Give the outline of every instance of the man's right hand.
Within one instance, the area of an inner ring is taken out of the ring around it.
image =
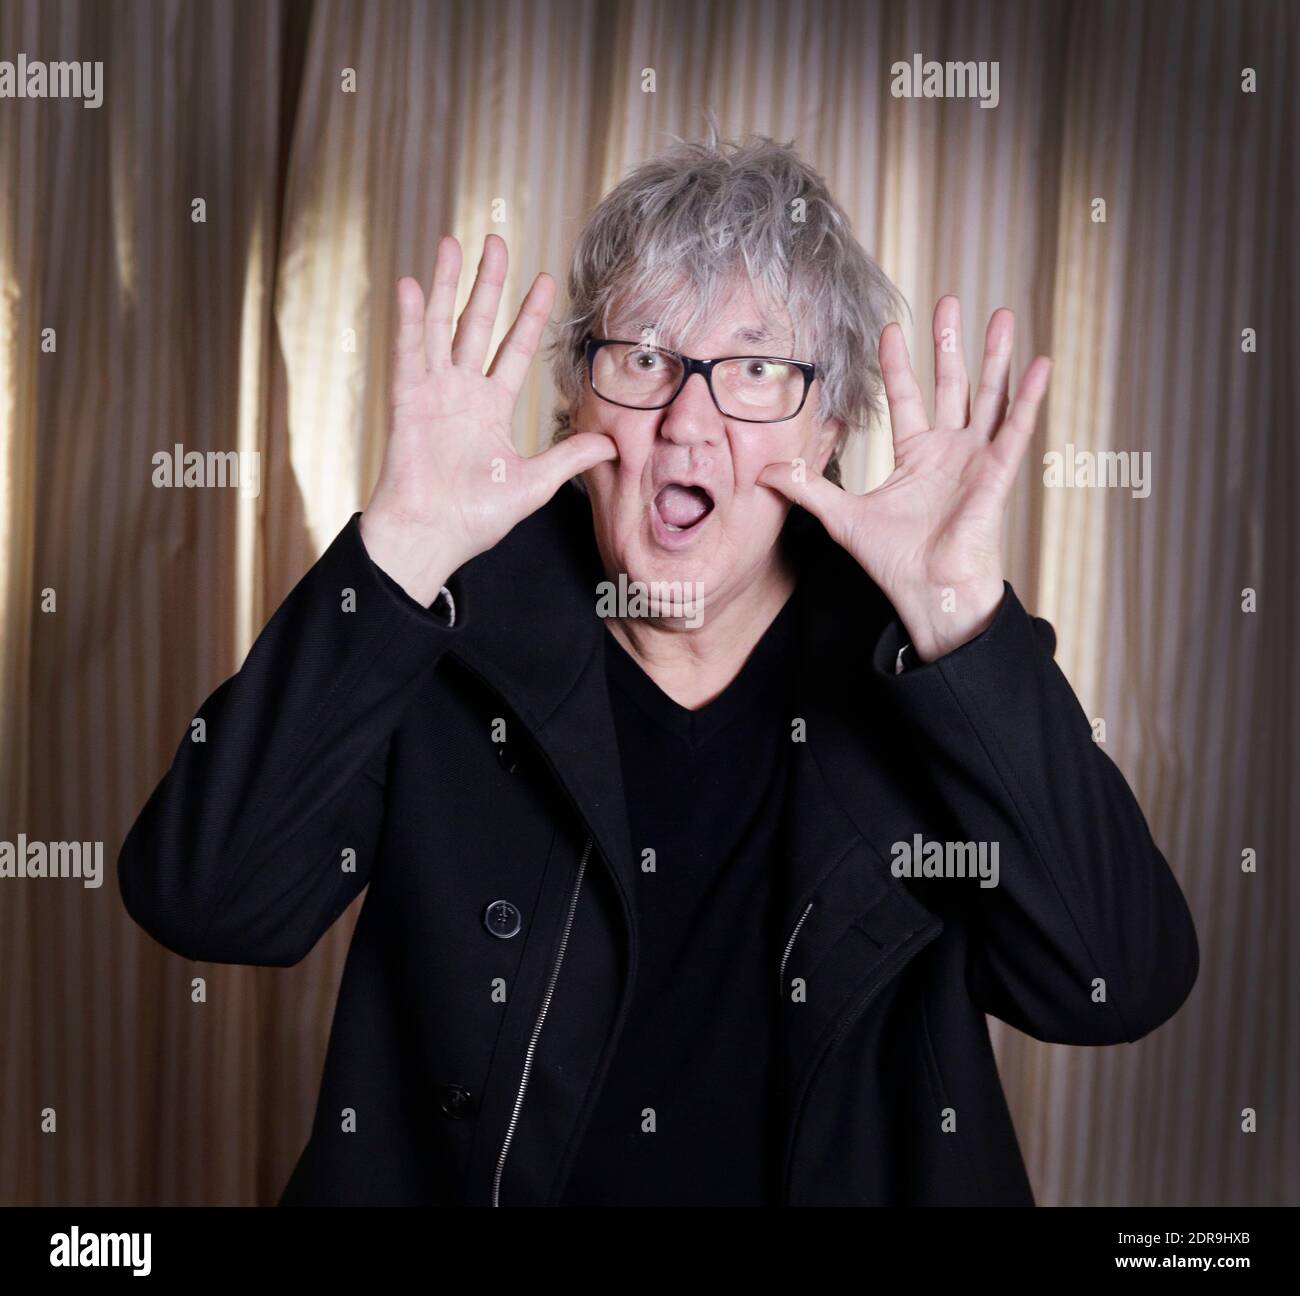
[[[483,367],[506,275],[507,249],[503,238],[488,234],[472,292],[453,334],[452,321],[462,262],[461,247],[452,236],[440,239],[427,309],[419,282],[406,276],[397,282],[399,324],[393,358],[390,431],[379,480],[359,525],[368,555],[422,605],[430,606],[452,573],[474,556],[492,547],[523,519],[547,502],[565,480],[618,455],[613,440],[599,433],[577,433],[532,458],[519,456],[512,441],[512,413],[554,304],[555,282],[545,272],[536,277],[485,375]]]

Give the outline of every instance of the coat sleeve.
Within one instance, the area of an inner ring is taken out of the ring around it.
[[[386,757],[392,735],[417,686],[460,632],[463,602],[454,629],[440,610],[422,608],[371,560],[361,539],[358,512],[294,588],[259,635],[241,668],[206,699],[182,738],[173,761],[127,835],[118,858],[118,886],[128,914],[159,942],[184,957],[206,961],[285,966],[300,961],[370,880],[383,812]]]
[[[1170,1018],[1189,994],[1198,974],[1198,944],[1188,905],[1123,776],[1098,743],[1066,678],[1054,661],[1055,635],[1047,621],[1029,616],[1008,583],[1002,605],[987,631],[942,658],[895,674],[895,660],[906,634],[895,618],[873,648],[872,671],[879,686],[893,700],[923,778],[933,781],[967,840],[999,845],[999,882],[994,888],[946,878],[930,887],[959,888],[958,911],[970,929],[969,991],[983,1010],[1044,1042],[1104,1044],[1137,1040]]]

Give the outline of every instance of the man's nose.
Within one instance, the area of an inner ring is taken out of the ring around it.
[[[718,444],[725,434],[725,427],[721,416],[711,396],[703,374],[696,373],[691,375],[673,402],[665,409],[660,433],[667,439],[680,444]]]

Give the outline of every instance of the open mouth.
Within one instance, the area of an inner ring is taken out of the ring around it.
[[[661,489],[655,498],[655,506],[666,528],[673,532],[686,532],[697,526],[714,509],[714,500],[707,490],[701,487],[670,483]]]

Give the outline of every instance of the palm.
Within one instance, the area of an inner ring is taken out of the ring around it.
[[[952,430],[937,429],[910,440],[897,450],[894,470],[882,485],[864,496],[854,496],[846,511],[854,536],[848,548],[859,554],[872,579],[884,589],[901,588],[913,573],[921,573],[929,585],[961,587],[980,577],[997,559],[1000,546],[1000,471],[968,428]]]
[[[490,528],[496,510],[509,511],[528,474],[516,470],[527,463],[515,450],[512,437],[513,396],[501,383],[468,366],[448,366],[445,370],[425,375],[418,385],[394,395],[389,451],[393,482],[393,503],[399,502],[405,515],[432,523],[434,518],[462,529],[469,536]],[[428,484],[438,482],[442,489],[431,492]]]

